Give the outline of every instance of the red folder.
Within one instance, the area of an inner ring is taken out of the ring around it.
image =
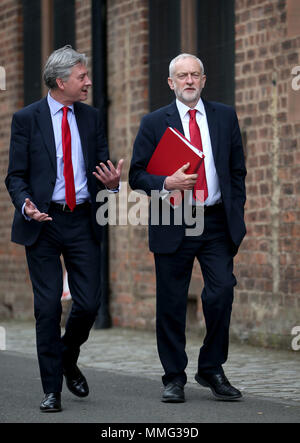
[[[168,127],[163,135],[154,152],[147,166],[146,171],[151,174],[156,175],[170,176],[185,164],[189,162],[190,164],[189,168],[184,172],[187,174],[195,174],[204,158],[204,154],[196,147],[192,145],[188,139],[187,139],[176,129]]]

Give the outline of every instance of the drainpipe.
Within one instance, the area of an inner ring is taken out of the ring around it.
[[[104,122],[104,126],[107,134],[107,72],[106,33],[106,18],[107,4],[106,0],[92,0],[92,63],[93,85],[93,105],[100,110]],[[101,256],[101,304],[94,325],[94,329],[103,329],[110,328],[112,324],[109,309],[109,256],[108,233],[108,225],[102,227]]]

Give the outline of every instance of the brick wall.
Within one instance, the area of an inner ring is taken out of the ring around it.
[[[76,0],[75,5],[76,37],[76,46],[75,48],[78,52],[85,53],[89,60],[88,69],[90,78],[92,78],[92,65],[91,61],[92,53],[91,28],[91,0]],[[87,101],[84,103],[92,104],[92,95],[90,91]]]
[[[133,142],[139,127],[141,117],[149,111],[148,104],[148,18],[147,0],[115,0],[108,2],[108,16],[107,20],[108,38],[108,93],[109,107],[108,111],[109,123],[109,142],[111,158],[117,162],[121,157],[125,159],[123,178],[122,193],[131,192],[127,185],[129,164],[131,159]],[[114,324],[144,328],[153,328],[155,312],[155,284],[153,262],[153,258],[148,249],[148,241],[147,230],[145,226],[127,226],[110,227],[109,231],[110,251],[110,268],[111,310]]]
[[[6,73],[6,90],[0,90],[0,97],[0,191],[1,216],[0,225],[0,318],[9,318],[13,316],[19,317],[31,311],[31,293],[27,271],[24,258],[24,248],[10,242],[10,231],[13,214],[13,208],[4,184],[4,179],[7,172],[10,131],[11,117],[13,112],[23,106],[23,86],[22,71],[23,67],[22,44],[22,21],[20,1],[2,0],[0,10],[0,21],[1,25],[0,36],[0,66],[4,66]]]
[[[300,116],[290,112],[290,103],[289,94],[293,98],[299,92],[291,91],[291,71],[294,65],[299,65],[300,41],[300,27],[295,27],[292,32],[287,18],[297,3],[293,1],[236,0],[236,103],[242,131],[245,135],[248,173],[247,180],[247,191],[246,220],[248,233],[237,259],[236,272],[239,277],[239,281],[233,318],[234,329],[237,334],[263,343],[286,344],[290,342],[290,332],[292,327],[299,324],[300,292],[299,254],[300,238],[299,220]]]

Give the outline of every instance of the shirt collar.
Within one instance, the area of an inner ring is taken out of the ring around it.
[[[47,97],[47,99],[51,114],[54,115],[61,110],[64,106],[63,104],[57,101],[51,96],[50,92],[49,90]],[[73,104],[67,107],[74,113],[74,106]]]
[[[176,103],[180,116],[181,120],[182,119],[188,114],[188,112],[191,108],[186,105],[180,101],[181,100],[176,99]],[[203,115],[205,115],[205,110],[203,102],[201,98],[201,96],[199,100],[199,101],[193,109],[195,109],[201,113]]]

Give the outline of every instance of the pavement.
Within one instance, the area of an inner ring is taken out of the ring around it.
[[[43,397],[36,355],[34,323],[14,322],[0,322],[1,331],[5,331],[5,350],[0,350],[0,384],[1,388],[0,423],[169,423],[300,423],[300,351],[279,351],[231,343],[229,353],[229,358],[224,367],[225,372],[231,383],[243,392],[243,400],[235,402],[224,402],[215,400],[209,389],[201,387],[194,381],[198,354],[203,339],[190,331],[187,336],[187,353],[189,360],[187,371],[188,381],[185,389],[186,402],[182,404],[167,404],[160,401],[162,390],[161,376],[162,372],[156,349],[156,340],[153,332],[116,328],[98,330],[92,329],[89,340],[82,347],[78,364],[88,380],[90,388],[90,396],[84,399],[75,398],[64,385],[62,396],[63,412],[54,414],[44,414],[39,411],[39,404]]]

